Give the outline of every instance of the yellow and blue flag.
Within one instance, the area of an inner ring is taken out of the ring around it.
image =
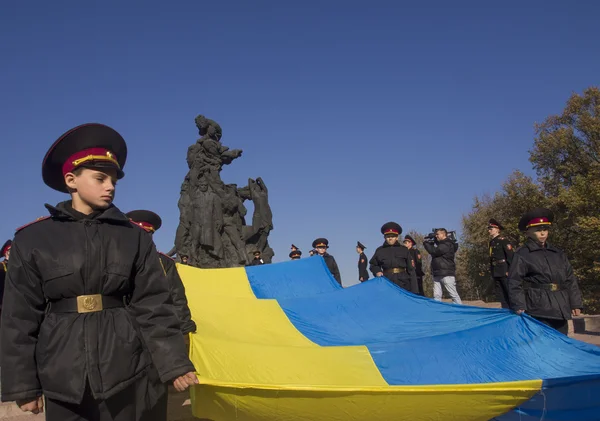
[[[341,288],[331,276],[322,257],[311,257],[295,261],[244,268],[220,269],[199,269],[178,264],[197,332],[191,335],[190,355],[202,383],[191,390],[193,412],[196,417],[216,421],[301,421],[369,421],[426,420],[467,421],[600,420],[600,348],[571,339],[526,316],[518,316],[507,310],[481,308],[442,303],[406,292],[383,278],[373,279],[349,288]]]

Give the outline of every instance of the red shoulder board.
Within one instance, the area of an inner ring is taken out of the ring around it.
[[[15,234],[16,233],[22,230],[27,227],[32,225],[38,222],[51,218],[51,216],[43,216],[45,217],[40,217],[35,220],[20,227],[15,230]]]
[[[166,255],[165,253],[160,252],[158,253],[172,260],[175,260],[170,256]]]

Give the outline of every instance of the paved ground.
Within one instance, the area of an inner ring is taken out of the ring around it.
[[[200,421],[192,416],[187,393],[176,393],[172,387],[169,390],[169,398],[168,421]],[[28,415],[21,412],[14,403],[4,403],[0,405],[0,420],[5,421],[43,421],[45,418],[43,414],[37,415]],[[573,325],[571,322],[569,336],[585,342],[600,346],[600,332],[573,333]],[[463,304],[489,308],[500,308],[499,303],[486,303],[482,301],[470,301]]]

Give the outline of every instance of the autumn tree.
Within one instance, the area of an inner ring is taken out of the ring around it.
[[[488,218],[497,218],[507,228],[504,233],[516,246],[524,239],[517,229],[518,222],[523,212],[539,206],[551,208],[556,215],[549,241],[566,251],[580,283],[587,312],[600,312],[600,258],[600,220],[598,212],[600,208],[600,89],[593,87],[584,91],[583,95],[573,94],[562,113],[548,117],[544,122],[535,126],[536,133],[530,159],[537,176],[536,181],[518,171],[513,173],[498,192],[493,195],[476,197],[471,211],[463,217],[463,229],[462,244],[464,256],[462,264],[467,275],[478,282],[489,297],[491,290],[491,284],[488,265],[488,238],[486,229]]]

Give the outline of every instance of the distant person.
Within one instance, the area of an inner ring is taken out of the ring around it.
[[[433,277],[434,300],[438,301],[442,301],[443,293],[442,286],[446,289],[455,304],[463,304],[457,291],[455,273],[456,269],[455,262],[455,254],[457,246],[452,240],[447,237],[447,230],[444,228],[435,229],[435,237],[433,241],[424,241],[424,247],[432,257],[431,266]]]
[[[373,256],[370,261],[370,270],[376,277],[380,277],[384,276],[397,286],[409,292],[417,293],[417,284],[415,270],[415,264],[408,249],[397,240],[402,231],[402,227],[395,222],[388,222],[382,226],[380,231],[384,236],[384,244],[377,248]]]
[[[293,244],[291,244],[291,250],[294,251],[299,250],[299,248]]]
[[[522,247],[516,251],[508,274],[509,300],[511,308],[518,314],[526,313],[546,325],[551,327],[564,334],[568,335],[568,320],[581,314],[582,298],[577,279],[569,262],[564,252],[548,243],[549,231],[554,219],[554,215],[549,209],[538,208],[524,214],[519,223],[519,229],[524,232],[528,238]]]
[[[364,251],[366,248],[359,240],[357,243],[356,250],[359,255],[358,266],[358,270],[359,282],[363,282],[369,279],[369,275],[367,269],[368,263],[368,259]]]
[[[172,258],[165,254],[159,252],[159,256],[161,264],[167,279],[172,301],[181,324],[181,330],[182,334],[187,335],[188,333],[196,331],[196,324],[192,319],[185,292],[185,288],[177,270],[175,263]],[[134,210],[125,214],[133,223],[152,235],[162,226],[162,221],[159,215],[149,210]]]
[[[313,249],[312,248],[309,252],[309,256],[311,257],[314,256],[318,256],[318,254],[317,250]]]
[[[342,286],[342,282],[340,272],[337,264],[334,257],[327,252],[329,245],[329,241],[325,238],[318,238],[312,242],[312,246],[320,256],[324,258],[326,264],[335,280]]]
[[[247,265],[249,266],[253,266],[262,265],[265,263],[264,262],[261,256],[261,252],[259,250],[255,250],[253,253],[253,260]]]
[[[501,304],[501,308],[509,308],[508,287],[508,278],[509,269],[513,259],[514,250],[508,239],[500,235],[500,231],[504,229],[502,225],[497,220],[492,218],[488,223],[487,229],[491,239],[489,242],[489,250],[490,272],[495,288],[496,298]]]
[[[296,250],[292,250],[289,254],[290,259],[293,260],[298,260],[301,258],[302,252],[298,249],[294,249]]]
[[[403,243],[408,249],[415,264],[415,270],[417,285],[417,291],[418,295],[425,296],[423,285],[423,278],[424,274],[422,266],[422,256],[420,252],[416,247],[416,242],[411,235],[405,235]]]

